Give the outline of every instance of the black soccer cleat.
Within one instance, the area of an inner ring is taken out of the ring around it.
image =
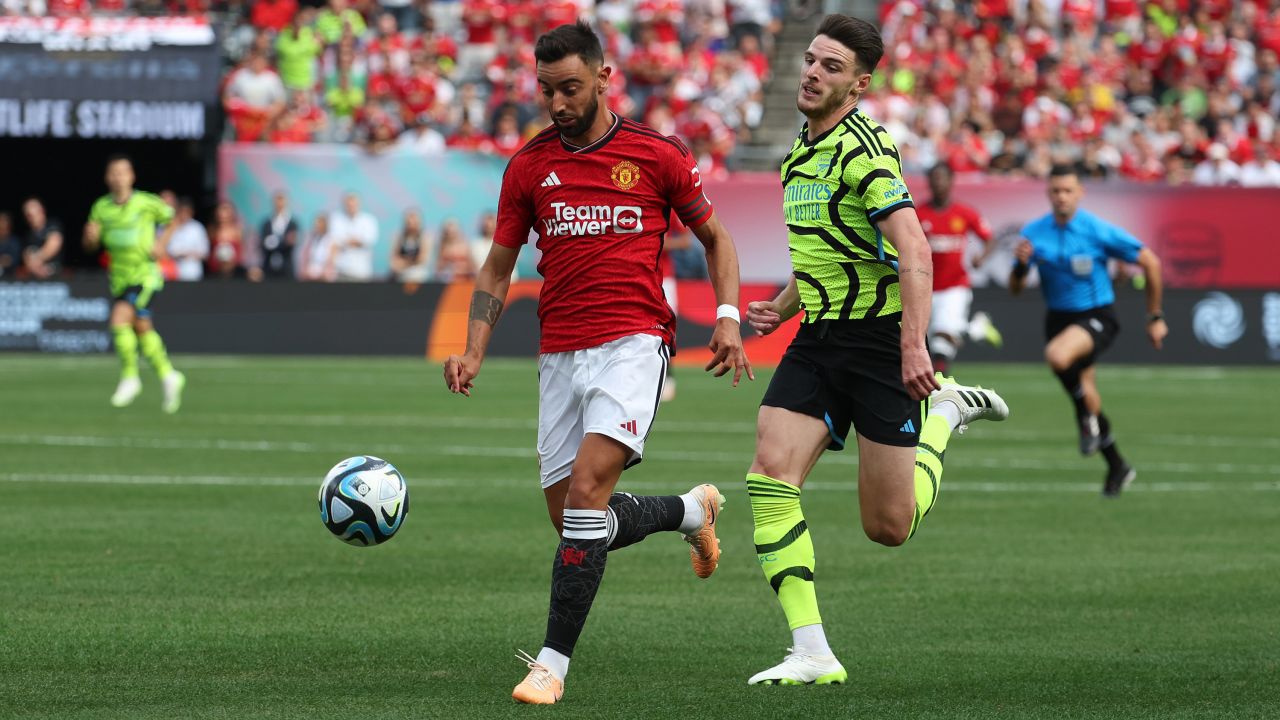
[[[1128,487],[1136,477],[1136,470],[1127,464],[1123,464],[1118,466],[1110,468],[1106,476],[1102,493],[1104,497],[1118,497],[1124,489]]]

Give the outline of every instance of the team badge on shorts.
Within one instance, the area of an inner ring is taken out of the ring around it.
[[[640,170],[637,165],[629,161],[624,160],[613,167],[611,173],[611,178],[616,187],[622,190],[629,190],[635,186],[638,182],[640,177]]]

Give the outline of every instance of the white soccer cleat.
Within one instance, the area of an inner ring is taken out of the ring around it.
[[[834,655],[814,655],[806,653],[801,649],[788,648],[788,654],[780,664],[752,676],[748,681],[748,685],[772,685],[843,684],[847,679],[847,672]]]
[[[986,312],[979,311],[973,315],[968,328],[969,339],[974,342],[986,342],[996,348],[1002,347],[1003,341],[1002,335]]]
[[[129,406],[141,393],[142,389],[142,385],[139,378],[135,377],[127,377],[121,379],[115,391],[111,397],[110,402],[113,407],[121,408]]]
[[[172,414],[177,412],[181,405],[182,393],[186,383],[185,375],[175,370],[167,375],[162,381],[164,396],[162,408],[165,413]]]
[[[956,430],[963,433],[968,424],[976,420],[984,420],[1003,421],[1009,417],[1009,408],[1003,399],[993,390],[985,389],[978,386],[966,386],[958,384],[953,377],[938,376],[942,388],[934,392],[930,398],[930,407],[934,408],[941,402],[953,402],[960,411],[960,422]]]

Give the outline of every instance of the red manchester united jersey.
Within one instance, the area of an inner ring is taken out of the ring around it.
[[[708,221],[714,212],[703,191],[697,163],[680,141],[663,135],[642,124],[615,116],[613,127],[595,143],[579,149],[563,141],[554,125],[537,135],[512,158],[505,172],[500,198],[495,243],[516,249],[528,240],[531,227],[537,234],[542,257],[538,267],[545,279],[539,302],[542,353],[562,352],[592,347],[632,334],[654,334],[674,345],[675,317],[662,294],[660,258],[672,211],[691,229]]]
[[[916,207],[923,231],[929,241],[933,255],[934,291],[955,287],[968,287],[970,283],[964,260],[964,256],[970,231],[985,243],[991,241],[992,233],[986,222],[973,208],[954,202],[941,210],[929,202]]]

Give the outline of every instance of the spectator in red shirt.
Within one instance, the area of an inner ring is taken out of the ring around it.
[[[744,61],[752,70],[761,83],[766,83],[770,78],[770,70],[769,57],[761,50],[758,38],[753,35],[747,35],[742,38],[739,47],[739,51]]]
[[[446,139],[446,146],[451,148],[489,153],[496,152],[496,148],[491,138],[478,129],[469,116],[464,116],[460,124],[453,134]]]
[[[269,29],[277,32],[288,26],[298,9],[297,0],[256,0],[252,5],[250,13],[250,21],[253,26],[262,29]]]
[[[524,144],[524,139],[520,132],[517,111],[513,108],[509,108],[502,111],[495,123],[493,140],[494,152],[503,157],[512,157]]]

